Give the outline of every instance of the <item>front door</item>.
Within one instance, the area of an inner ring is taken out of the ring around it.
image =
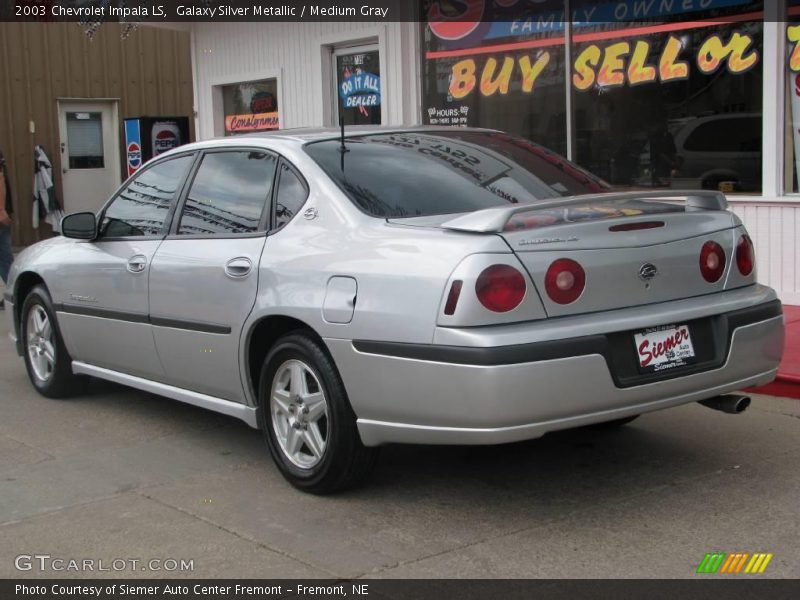
[[[265,243],[269,201],[277,158],[263,150],[236,149],[206,152],[202,158],[180,211],[173,223],[170,234],[157,250],[150,272],[150,316],[157,349],[165,370],[166,383],[223,399],[240,402],[245,401],[240,372],[239,343],[244,323],[255,303],[258,285],[258,264]]]
[[[156,352],[149,317],[148,284],[152,259],[163,239],[170,214],[193,160],[192,154],[159,162],[139,172],[117,195],[100,216],[100,234],[95,241],[75,242],[62,264],[63,280],[67,282],[62,304],[58,307],[59,321],[71,343],[73,359],[116,371],[156,380],[163,380],[163,370]]]
[[[120,181],[119,130],[116,101],[74,100],[60,100],[58,104],[59,114],[60,144],[64,208],[66,213],[85,211],[97,212],[118,186]]]

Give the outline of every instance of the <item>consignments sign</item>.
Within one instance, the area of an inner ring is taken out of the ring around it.
[[[229,115],[225,117],[225,129],[227,133],[241,133],[279,129],[279,117],[278,112],[271,112],[267,113]]]

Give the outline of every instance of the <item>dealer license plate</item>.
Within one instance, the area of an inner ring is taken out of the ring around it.
[[[648,329],[634,334],[634,338],[640,369],[646,372],[658,372],[688,365],[695,362],[695,354],[688,325],[671,325]]]

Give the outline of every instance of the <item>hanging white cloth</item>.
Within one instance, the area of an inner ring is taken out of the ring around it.
[[[32,222],[33,228],[37,229],[42,218],[52,226],[54,232],[60,232],[60,223],[64,214],[56,196],[52,175],[52,165],[50,160],[43,148],[37,144],[34,149],[34,172]]]

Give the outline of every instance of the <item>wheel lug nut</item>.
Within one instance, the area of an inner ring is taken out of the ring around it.
[[[309,410],[307,406],[304,406],[303,408],[303,412],[304,414],[308,414],[309,412]]]

